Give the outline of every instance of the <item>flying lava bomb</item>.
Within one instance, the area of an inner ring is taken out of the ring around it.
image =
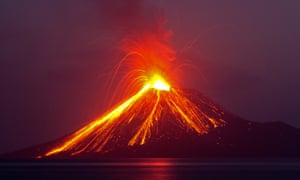
[[[71,156],[86,152],[90,152],[105,153],[115,148],[125,142],[127,146],[141,146],[147,143],[153,134],[159,134],[158,127],[167,111],[172,115],[175,123],[181,128],[199,135],[208,133],[210,129],[225,125],[221,112],[219,112],[218,118],[212,117],[203,111],[186,96],[181,89],[176,86],[176,78],[175,69],[179,67],[178,65],[175,52],[169,45],[167,41],[171,33],[167,31],[161,30],[159,32],[153,33],[144,33],[138,36],[128,36],[121,41],[121,48],[125,55],[115,67],[111,82],[115,82],[117,77],[121,76],[115,93],[120,93],[125,92],[124,98],[120,102],[98,118],[92,121],[70,135],[66,137],[52,149],[38,157],[46,157],[62,153],[70,154]]]

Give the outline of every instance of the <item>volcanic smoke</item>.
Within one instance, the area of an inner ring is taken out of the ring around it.
[[[174,121],[182,128],[196,133],[200,135],[209,132],[210,129],[224,125],[225,121],[220,118],[211,117],[203,111],[189,99],[184,95],[183,91],[176,87],[174,79],[176,79],[176,75],[174,71],[177,67],[174,62],[176,59],[175,52],[168,44],[168,39],[171,33],[160,29],[154,33],[142,33],[142,35],[128,36],[121,41],[121,48],[126,54],[115,67],[112,76],[112,82],[115,82],[117,77],[122,76],[116,88],[118,93],[125,92],[123,100],[104,114],[68,136],[59,144],[40,157],[50,156],[61,153],[67,153],[74,155],[84,152],[93,152],[104,153],[114,148],[112,144],[117,144],[124,140],[128,146],[136,146],[145,144],[152,137],[153,133],[157,133],[157,125],[163,120],[162,116],[167,112],[172,114]]]

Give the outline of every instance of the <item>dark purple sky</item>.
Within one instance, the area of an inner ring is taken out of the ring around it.
[[[178,61],[188,59],[199,68],[200,73],[189,69],[183,78],[183,86],[197,89],[210,97],[228,110],[249,120],[262,122],[269,121],[282,121],[300,128],[300,77],[300,3],[296,0],[261,0],[243,1],[239,0],[227,1],[171,0],[149,1],[132,0],[128,1],[116,0],[54,0],[50,1],[38,0],[19,1],[15,0],[1,0],[0,5],[1,22],[0,61],[1,84],[0,103],[0,153],[17,149],[51,140],[76,129],[102,112],[105,95],[104,90],[112,66],[122,54],[117,51],[117,43],[123,33],[131,29],[138,31],[144,28],[151,29],[153,25],[153,15],[164,14],[168,20],[166,26],[173,31],[173,44],[178,53]],[[186,48],[189,43],[197,39],[190,48]]]

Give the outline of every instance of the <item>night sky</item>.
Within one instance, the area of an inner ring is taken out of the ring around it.
[[[126,1],[120,0],[30,0],[26,1],[16,0],[1,0],[0,5],[1,40],[0,45],[0,76],[1,80],[0,107],[0,153],[15,150],[55,139],[75,130],[105,111],[105,101],[109,95],[105,89],[113,66],[122,56],[117,46],[119,41],[125,34],[155,29],[157,17],[166,18],[166,28],[173,31],[172,44],[177,53],[177,62],[188,60],[199,69],[188,69],[182,76],[180,84],[184,87],[197,89],[231,112],[248,120],[261,122],[274,121],[281,121],[296,127],[300,127],[300,57],[300,2],[296,0],[254,0],[250,1],[232,0],[201,1],[197,0],[160,0],[152,1],[130,0]]]

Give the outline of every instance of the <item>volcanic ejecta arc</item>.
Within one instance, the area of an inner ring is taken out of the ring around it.
[[[116,89],[128,88],[132,93],[122,100],[115,106],[106,111],[103,115],[88,123],[73,133],[67,136],[54,147],[48,150],[45,154],[42,154],[37,158],[53,156],[61,153],[66,153],[72,156],[78,154],[86,152],[91,152],[104,153],[115,148],[115,145],[125,142],[127,146],[140,146],[145,144],[152,136],[157,126],[163,119],[161,118],[166,111],[171,113],[175,123],[182,127],[200,135],[208,132],[212,128],[216,128],[225,124],[225,121],[220,118],[212,117],[204,112],[187,97],[186,97],[181,89],[172,86],[174,81],[170,81],[172,78],[172,70],[176,69],[175,59],[175,51],[168,45],[167,40],[170,34],[163,30],[153,33],[146,33],[137,36],[124,38],[121,44],[121,48],[125,53],[125,55],[116,66],[114,71],[113,78],[117,78],[116,73],[121,71],[120,69],[124,67],[121,81],[124,85]]]

